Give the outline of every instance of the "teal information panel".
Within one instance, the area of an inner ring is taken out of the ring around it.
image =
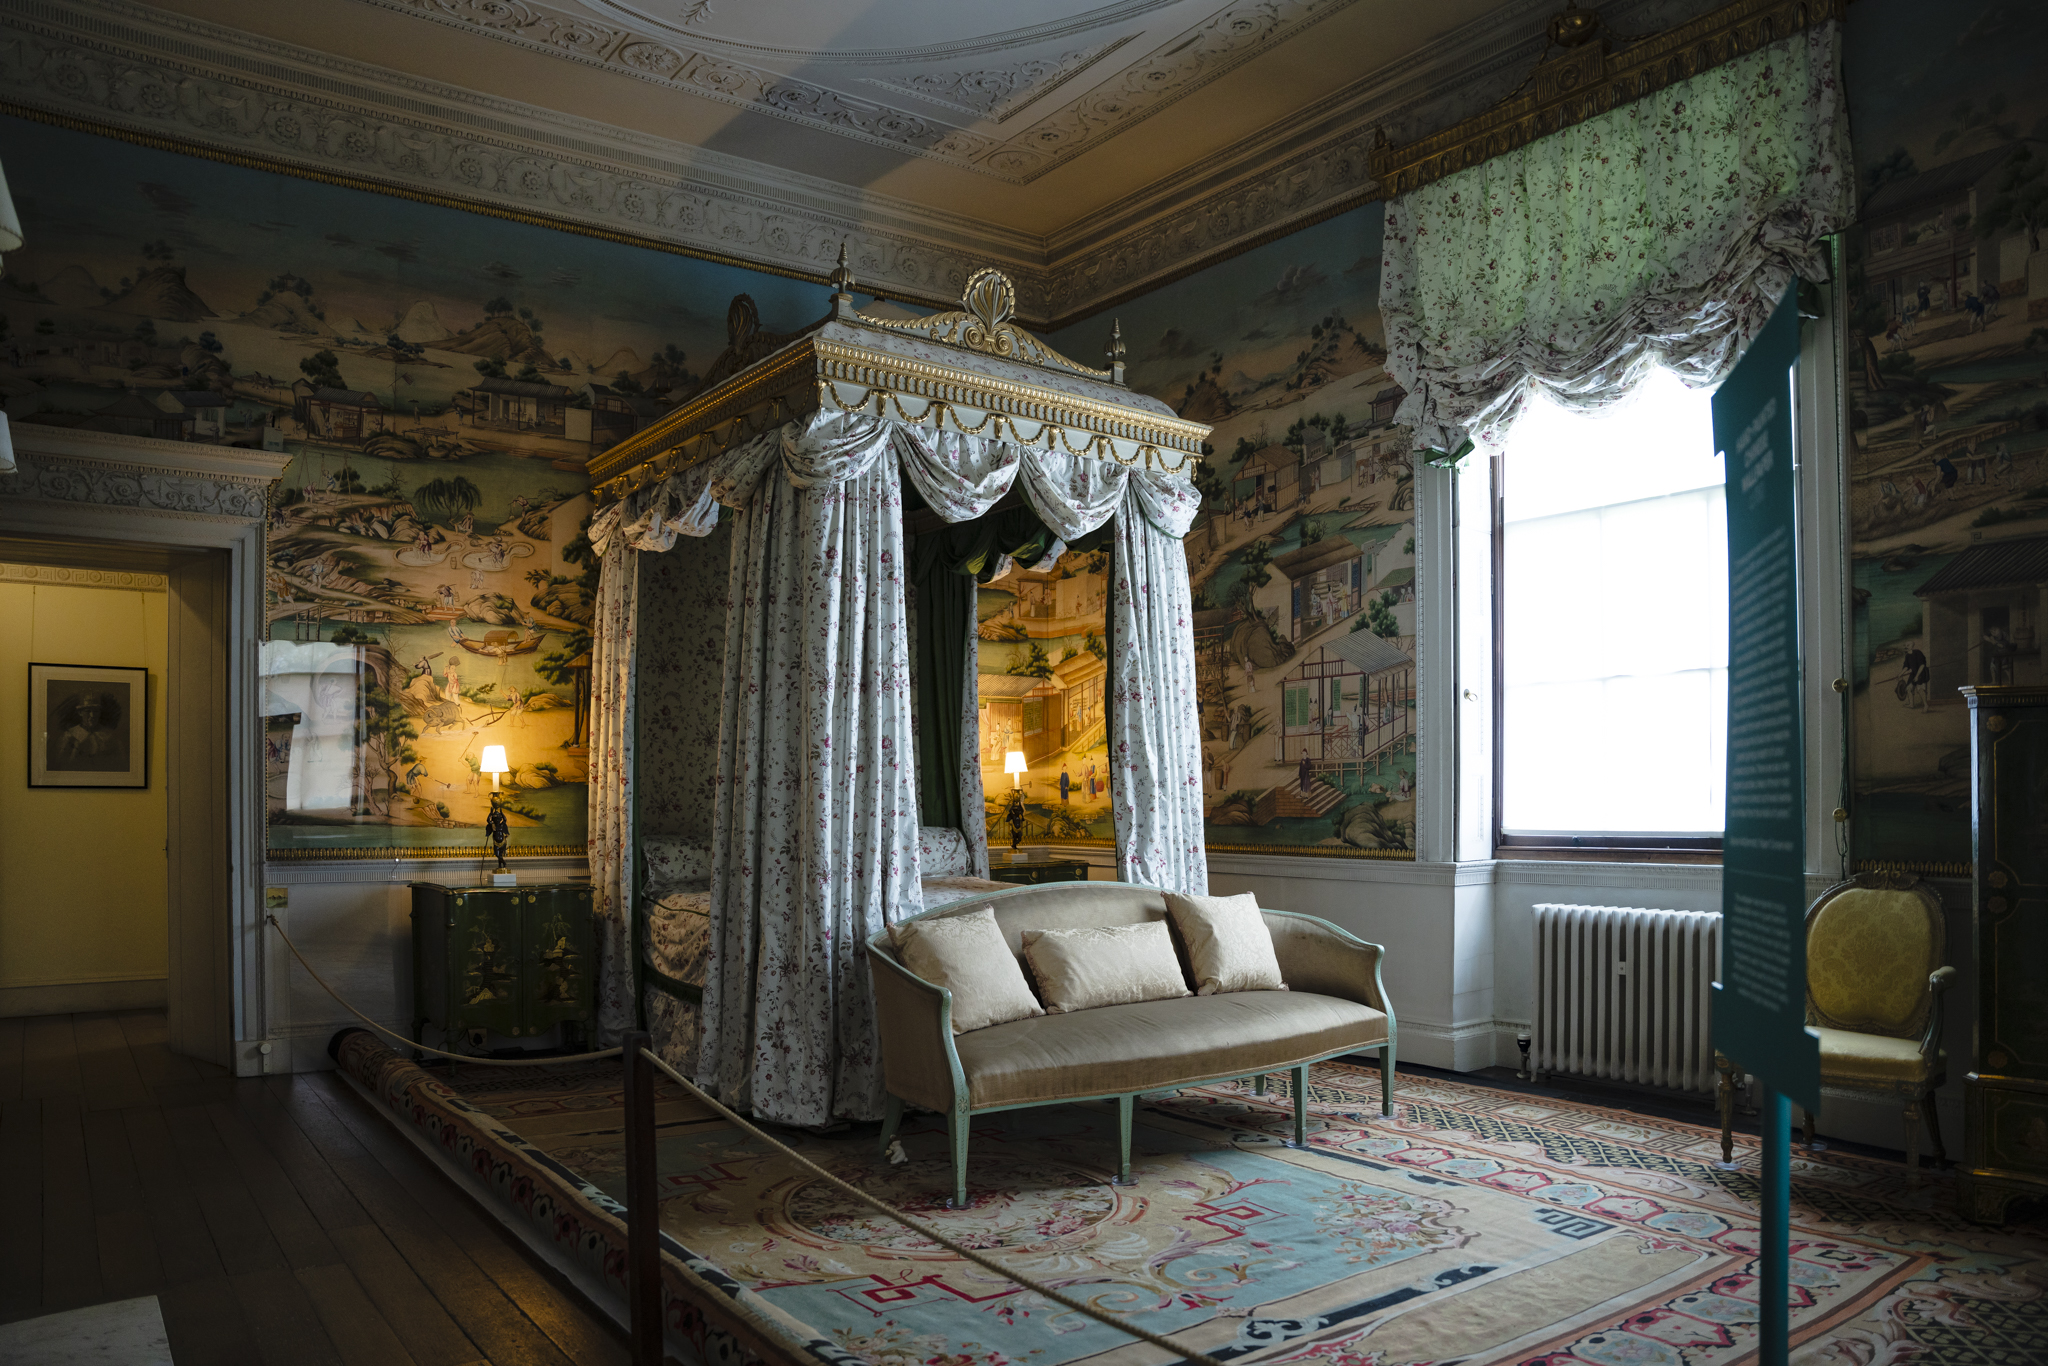
[[[1715,1048],[1811,1113],[1819,1107],[1818,1043],[1805,1029],[1804,886],[1804,785],[1792,372],[1800,350],[1795,280],[1762,332],[1712,399],[1714,435],[1726,476],[1729,595],[1728,737],[1723,886],[1723,968],[1711,1018]]]

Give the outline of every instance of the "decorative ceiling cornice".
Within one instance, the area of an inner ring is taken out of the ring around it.
[[[1543,22],[1557,0],[1516,0],[1188,169],[1174,171],[1046,235],[369,65],[125,0],[10,0],[0,8],[0,109],[180,151],[824,282],[844,241],[863,289],[919,304],[946,305],[980,266],[998,266],[1016,283],[1018,318],[1044,332],[1383,194],[1368,165],[1373,130],[1411,138],[1478,113],[1523,79],[1543,47]],[[1646,30],[1684,21],[1703,7],[1701,0],[1613,0],[1602,12]]]
[[[1036,237],[728,156],[320,53],[123,0],[16,0],[0,10],[0,99],[18,112],[58,119],[206,155],[809,278],[823,279],[845,240],[856,268],[878,293],[933,304],[955,296],[971,270],[994,261],[1013,271],[1027,316],[1044,316],[1042,245]]]

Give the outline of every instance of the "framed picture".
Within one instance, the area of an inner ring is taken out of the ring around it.
[[[33,788],[145,788],[148,784],[148,670],[139,668],[30,663],[29,668],[29,786]]]

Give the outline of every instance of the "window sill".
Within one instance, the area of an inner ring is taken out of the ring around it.
[[[1724,859],[1720,850],[1620,847],[1587,845],[1565,846],[1497,845],[1494,854],[1496,861],[1541,860],[1611,863],[1639,863],[1721,865]]]

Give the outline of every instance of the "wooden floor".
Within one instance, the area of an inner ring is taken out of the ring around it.
[[[299,1366],[624,1363],[623,1338],[332,1073],[244,1080],[169,1051],[161,1011],[0,1019],[0,1323],[141,1295],[158,1295],[177,1366],[253,1363]]]

